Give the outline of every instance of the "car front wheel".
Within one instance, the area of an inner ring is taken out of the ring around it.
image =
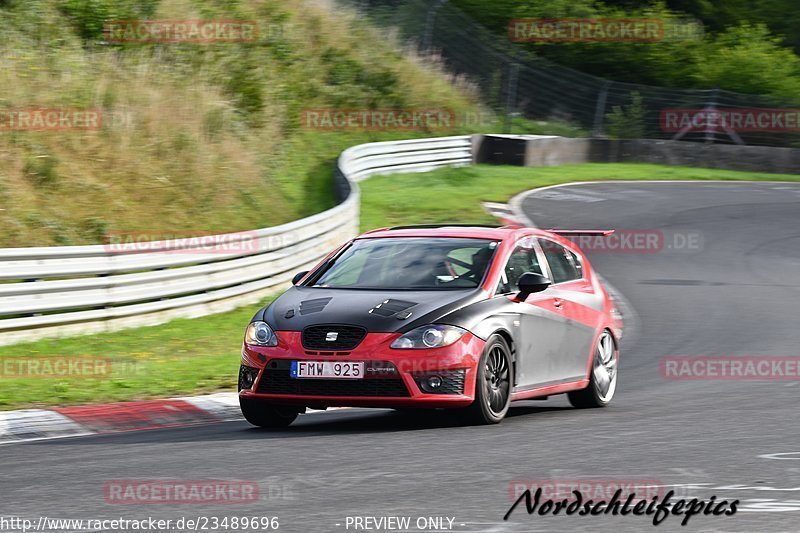
[[[510,350],[505,340],[498,335],[494,335],[487,341],[477,369],[474,402],[466,409],[467,421],[474,424],[497,424],[505,417],[510,405],[511,393],[511,361]]]

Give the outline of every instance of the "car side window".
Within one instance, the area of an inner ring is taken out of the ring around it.
[[[574,253],[568,250],[569,257],[575,268],[577,272],[577,279],[580,279],[584,277],[583,265],[579,257]]]
[[[582,266],[577,256],[559,244],[549,240],[544,239],[540,239],[540,244],[551,271],[554,284],[579,279],[583,277]]]
[[[497,292],[499,294],[514,292],[518,290],[518,282],[520,277],[527,272],[532,272],[544,275],[533,244],[533,239],[528,238],[519,243],[510,255],[505,267]]]

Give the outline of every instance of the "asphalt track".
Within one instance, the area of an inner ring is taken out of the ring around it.
[[[663,248],[653,253],[590,253],[595,268],[622,293],[637,314],[622,346],[620,385],[613,407],[602,410],[574,410],[561,397],[518,405],[500,426],[463,428],[437,418],[420,419],[387,411],[350,410],[306,415],[287,431],[271,432],[253,429],[243,422],[108,436],[65,439],[0,447],[0,516],[98,518],[279,516],[281,532],[354,531],[345,527],[347,516],[454,516],[453,531],[647,531],[653,527],[649,517],[529,516],[520,508],[505,522],[501,519],[510,505],[509,484],[514,480],[656,480],[665,485],[678,485],[679,494],[741,501],[734,517],[697,517],[682,529],[676,516],[667,518],[656,531],[800,531],[800,423],[797,381],[677,381],[662,378],[658,360],[669,355],[800,355],[800,184],[696,183],[608,183],[546,189],[521,201],[525,211],[540,227],[611,228],[664,232]],[[115,505],[104,503],[103,485],[111,479],[258,479],[262,500],[253,505]],[[694,234],[691,246],[682,238]]]

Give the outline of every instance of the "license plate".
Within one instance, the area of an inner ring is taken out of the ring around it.
[[[290,377],[303,379],[312,378],[355,379],[362,379],[364,375],[364,362],[343,362],[327,361],[323,362],[313,361],[291,361]]]

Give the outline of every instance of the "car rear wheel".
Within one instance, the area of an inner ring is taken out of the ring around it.
[[[567,393],[569,401],[574,407],[583,408],[589,408],[604,407],[610,403],[615,393],[617,385],[617,367],[619,354],[610,331],[606,330],[600,334],[595,348],[590,375],[590,384],[584,389]]]
[[[289,426],[297,417],[299,413],[298,409],[293,407],[276,405],[265,402],[249,400],[240,398],[240,408],[245,419],[252,425],[265,428],[281,428]]]
[[[505,417],[510,405],[511,393],[511,363],[510,350],[505,340],[497,334],[489,338],[484,348],[477,370],[474,402],[465,411],[467,422],[475,424],[497,424]]]

